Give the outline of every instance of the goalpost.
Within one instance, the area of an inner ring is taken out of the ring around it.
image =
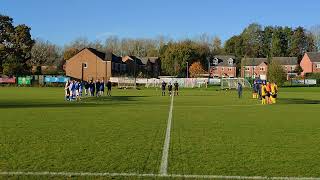
[[[127,77],[118,77],[118,88],[136,88],[136,80],[135,78]]]
[[[151,79],[147,79],[146,82],[145,87],[149,88],[150,87],[156,87],[157,88],[161,86],[161,82],[160,79],[152,78]]]
[[[222,78],[221,81],[221,89],[237,89],[238,85],[238,82],[240,82],[244,88],[250,88],[251,86],[251,85],[247,79],[243,78]]]

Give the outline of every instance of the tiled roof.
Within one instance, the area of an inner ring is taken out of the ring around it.
[[[139,65],[145,65],[140,58],[139,58],[135,56],[125,56],[121,58],[124,63],[128,63],[126,62],[129,61],[129,60],[134,62],[134,60],[136,64]]]
[[[133,61],[133,59],[129,56],[123,56],[122,59],[123,62],[125,62],[129,60]]]
[[[122,58],[116,55],[109,51],[105,53],[104,53],[93,48],[84,48],[87,49],[91,52],[97,56],[101,59],[105,61],[111,61],[117,63],[123,63],[122,60]]]
[[[235,61],[235,56],[231,55],[217,55],[213,57],[218,59],[218,63],[217,66],[225,66],[234,67],[236,66]],[[228,61],[230,59],[234,60],[233,61],[233,64],[229,64]]]
[[[267,63],[268,63],[268,59],[266,58],[243,58],[241,61],[242,66],[257,66],[264,62]]]
[[[306,54],[308,55],[309,59],[313,62],[320,62],[320,52],[307,52]]]
[[[229,58],[235,59],[235,56],[231,55],[217,55],[213,57],[216,58],[217,58],[224,61],[225,60],[231,59]]]
[[[141,61],[145,64],[147,64],[148,60],[152,63],[154,63],[160,58],[156,57],[145,57],[141,58]]]
[[[276,61],[281,65],[294,65],[298,64],[298,60],[297,57],[273,57],[271,61]]]
[[[219,65],[216,66],[225,66],[234,67],[237,65],[235,63],[231,64],[229,64],[227,60],[225,60],[223,61],[217,64]]]

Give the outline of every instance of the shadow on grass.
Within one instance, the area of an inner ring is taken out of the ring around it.
[[[145,96],[105,96],[101,97],[87,97],[78,102],[76,101],[70,101],[72,102],[61,100],[61,102],[50,102],[50,100],[47,101],[49,102],[45,102],[45,100],[36,102],[38,101],[27,102],[19,100],[20,101],[12,101],[0,102],[0,109],[22,108],[57,108],[78,107],[89,107],[106,106],[122,104],[129,104],[132,102],[138,101],[140,99],[138,98],[147,97]]]
[[[279,102],[282,104],[320,104],[320,100],[314,100],[299,98],[283,98],[279,99]]]

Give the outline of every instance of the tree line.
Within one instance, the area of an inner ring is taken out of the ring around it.
[[[31,28],[24,24],[15,26],[11,17],[0,14],[0,74],[11,75],[19,75],[30,74],[31,66],[54,65],[58,67],[61,72],[63,64],[82,49],[86,47],[91,47],[103,52],[111,52],[120,56],[131,55],[139,57],[160,57],[161,61],[162,70],[161,74],[165,75],[186,76],[186,68],[195,62],[203,67],[194,68],[197,69],[202,68],[204,71],[208,69],[209,59],[216,55],[234,55],[236,58],[236,62],[239,66],[241,58],[246,57],[259,57],[294,56],[300,59],[306,51],[320,51],[320,25],[314,26],[308,30],[302,27],[296,27],[268,26],[264,27],[256,23],[251,24],[244,29],[239,35],[232,36],[223,43],[219,37],[204,33],[196,37],[177,40],[170,39],[169,37],[161,36],[154,38],[120,38],[117,36],[110,36],[103,40],[90,41],[86,38],[82,37],[76,39],[67,44],[62,47],[45,40],[32,38],[30,32]]]
[[[298,59],[301,59],[304,53],[314,51],[316,50],[316,39],[313,34],[302,27],[292,28],[291,27],[271,26],[262,27],[261,25],[254,23],[245,28],[240,35],[236,35],[227,40],[224,47],[226,53],[233,54],[237,57],[241,58],[244,57],[261,57],[265,58],[272,57],[298,57]]]

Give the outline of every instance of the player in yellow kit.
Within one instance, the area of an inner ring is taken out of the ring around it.
[[[278,88],[276,84],[277,83],[272,82],[274,83],[271,83],[271,94],[270,99],[271,97],[271,103],[275,104],[276,102],[278,90]]]
[[[262,104],[266,104],[267,102],[266,98],[267,96],[266,84],[264,82],[261,86],[261,90]]]

